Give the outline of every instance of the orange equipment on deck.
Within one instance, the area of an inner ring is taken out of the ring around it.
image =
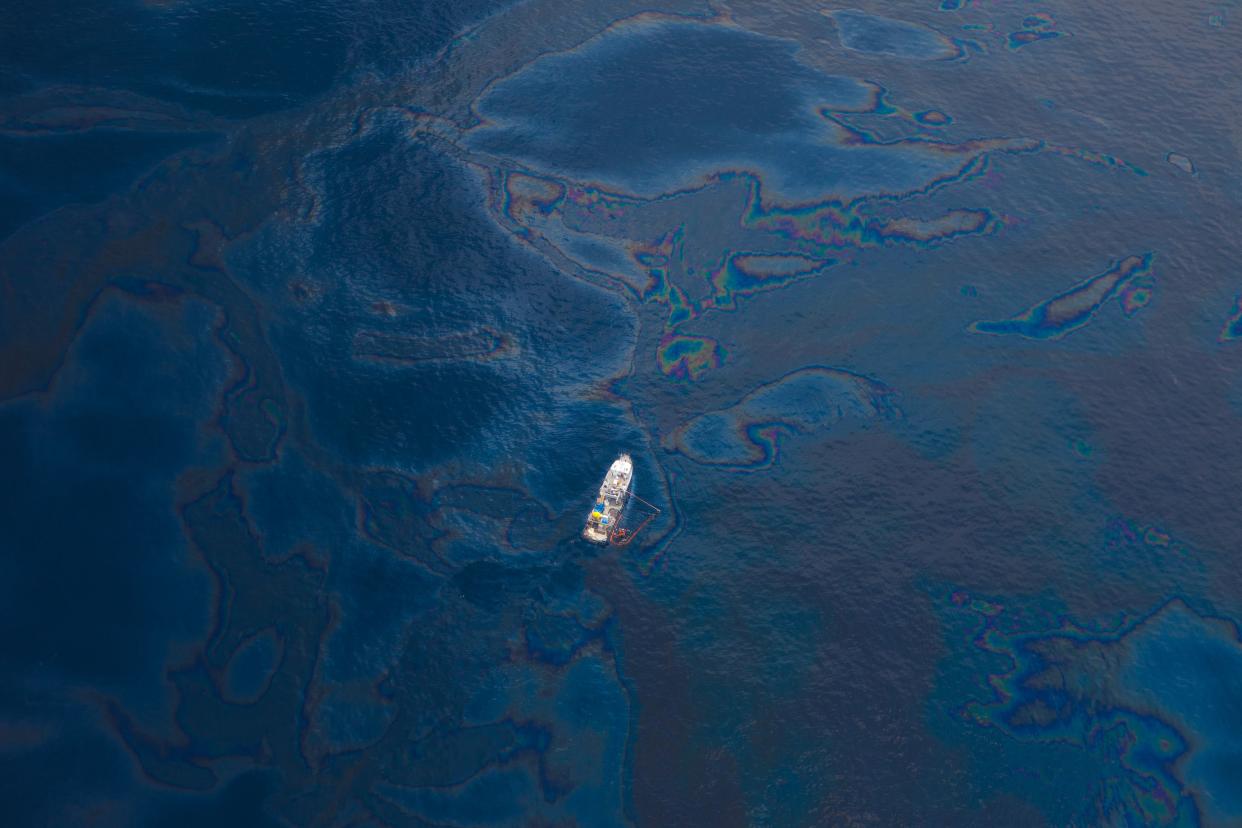
[[[632,530],[619,526],[609,535],[609,544],[617,546],[625,546],[631,543],[638,534],[660,514],[661,510],[631,492],[630,497],[654,511],[648,512],[638,526]]]

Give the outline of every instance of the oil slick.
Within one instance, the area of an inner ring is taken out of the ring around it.
[[[1151,293],[1134,292],[1128,295],[1123,292],[1128,284],[1150,273],[1154,254],[1150,252],[1141,255],[1130,256],[1116,263],[1106,270],[1081,282],[1070,289],[1034,306],[1022,313],[1004,320],[975,322],[967,328],[971,333],[995,335],[1015,335],[1030,339],[1045,340],[1058,340],[1087,325],[1106,302],[1120,294],[1128,314],[1146,305]]]
[[[1233,342],[1242,339],[1242,294],[1238,294],[1235,298],[1231,309],[1217,337],[1218,342],[1222,344]]]
[[[827,432],[846,422],[861,424],[900,416],[891,388],[873,379],[843,369],[814,366],[800,369],[756,389],[731,406],[699,415],[684,423],[665,443],[665,447],[677,451],[696,463],[740,470],[752,470],[769,467],[777,460],[781,435],[812,435]]]
[[[1242,746],[1237,727],[1239,709],[1229,689],[1242,679],[1242,645],[1235,622],[1208,615],[1176,597],[1143,614],[1083,625],[1063,615],[1046,616],[994,599],[956,591],[948,602],[965,616],[949,623],[967,635],[988,664],[984,692],[974,694],[955,713],[960,722],[994,730],[1009,737],[1002,750],[1017,755],[1030,750],[1060,753],[1081,769],[1071,783],[1073,792],[1062,789],[1061,808],[1078,809],[1078,814],[1048,814],[1051,821],[1160,825],[1231,824],[1242,816],[1242,797],[1234,786],[1236,758]]]

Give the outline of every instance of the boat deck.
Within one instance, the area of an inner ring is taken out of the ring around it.
[[[629,455],[623,454],[612,463],[602,483],[594,506],[583,531],[583,538],[595,543],[606,543],[617,526],[628,496],[633,474],[633,464]]]

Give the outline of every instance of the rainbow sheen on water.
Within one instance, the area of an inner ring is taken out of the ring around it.
[[[1242,339],[1242,295],[1237,295],[1234,300],[1233,305],[1218,335],[1218,340],[1221,344]]]
[[[705,372],[720,366],[725,356],[723,349],[713,339],[691,335],[669,334],[660,344],[657,354],[661,372],[670,377],[685,380],[695,380],[701,378]]]
[[[0,707],[6,826],[1004,826],[1242,825],[1242,657],[1238,495],[1242,488],[1242,235],[1235,78],[1242,77],[1238,4],[933,1],[922,3],[481,0],[264,3],[10,4],[0,65],[0,447],[6,482],[0,502]],[[594,546],[580,536],[606,468],[623,451],[635,461],[629,544]]]
[[[1145,276],[1151,271],[1153,255],[1149,253],[1140,256],[1131,256],[1121,260],[1103,272],[1088,278],[1066,291],[1036,305],[1018,315],[1005,320],[975,322],[967,329],[972,333],[999,335],[1013,334],[1032,339],[1059,339],[1087,325],[1106,302],[1118,295],[1127,316],[1146,305],[1150,298],[1150,289],[1138,288],[1132,293],[1124,291],[1137,278]]]

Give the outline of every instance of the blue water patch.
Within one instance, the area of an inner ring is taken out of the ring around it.
[[[423,820],[460,825],[499,825],[520,823],[523,815],[533,812],[539,795],[528,774],[518,769],[492,771],[484,774],[457,789],[430,788],[400,788],[396,786],[383,786],[381,793],[400,804],[403,811],[415,815]]]
[[[221,790],[214,796],[189,798],[174,798],[158,807],[150,809],[145,823],[156,828],[215,828],[222,825],[247,826],[251,828],[276,828],[281,823],[265,811],[266,802],[279,787],[279,776],[275,772],[254,770],[240,774],[221,786]]]
[[[260,8],[238,1],[175,4],[124,2],[91,3],[72,0],[46,8],[31,6],[14,7],[8,30],[21,33],[21,38],[5,38],[6,62],[34,78],[87,85],[110,86],[118,84],[195,109],[205,110],[232,117],[244,117],[289,106],[324,91],[341,70],[347,49],[348,22],[329,2],[277,0]]]
[[[574,746],[577,757],[572,764],[576,783],[564,806],[578,824],[586,826],[617,826],[625,824],[621,817],[624,808],[622,798],[623,767],[629,722],[629,704],[623,689],[599,659],[585,658],[578,660],[567,673],[557,701],[558,720],[570,731],[568,742]]]
[[[616,406],[598,401],[583,401],[574,405],[560,407],[556,429],[535,436],[531,446],[533,455],[541,457],[544,461],[526,470],[524,476],[526,484],[534,495],[548,502],[556,509],[570,508],[582,503],[583,493],[597,492],[602,473],[616,457],[618,446],[643,447],[646,439]],[[653,481],[646,479],[643,486],[646,498],[653,498]]]
[[[994,392],[977,400],[977,416],[970,429],[971,443],[978,466],[988,474],[988,484],[994,495],[1012,506],[1041,504],[1041,508],[1057,511],[1064,521],[1082,521],[1082,532],[1107,517],[1107,505],[1101,502],[1093,481],[1093,473],[1106,458],[1096,449],[1097,438],[1080,403],[1065,389],[1043,378],[1012,376],[997,380]],[[1054,524],[1042,523],[1051,529]]]
[[[68,685],[104,686],[144,719],[169,715],[163,671],[171,648],[203,636],[209,621],[210,582],[185,543],[172,496],[173,485],[184,466],[218,461],[222,455],[220,441],[204,438],[200,429],[212,416],[214,401],[227,375],[227,364],[213,339],[212,309],[198,303],[144,306],[113,290],[97,301],[49,392],[40,399],[22,399],[0,408],[0,440],[11,471],[23,482],[0,501],[5,599],[0,607],[0,629],[9,643],[0,659],[6,672],[33,670],[56,676]]]
[[[953,42],[932,28],[923,25],[847,9],[833,12],[831,16],[837,24],[842,45],[851,50],[915,60],[935,60],[955,57],[959,52]]]
[[[535,412],[556,410],[554,389],[596,382],[617,372],[632,330],[618,300],[596,288],[566,280],[547,264],[484,222],[477,183],[458,165],[428,145],[409,140],[400,121],[392,121],[312,162],[313,183],[326,204],[316,225],[298,234],[278,229],[239,249],[234,261],[238,276],[285,310],[273,323],[273,344],[287,362],[287,377],[308,399],[310,424],[321,441],[347,460],[418,470],[477,445],[482,463],[502,447],[487,435]],[[423,343],[460,336],[502,344],[495,354],[484,348],[459,355],[450,350],[437,360],[355,359],[359,337],[388,337],[398,342],[418,332]],[[562,355],[581,352],[586,342],[608,343],[591,361],[566,361]],[[569,310],[579,303],[594,303],[598,312],[583,315]],[[534,321],[552,313],[564,323],[547,327]],[[510,350],[523,354],[520,361],[506,358]],[[338,356],[326,361],[318,357],[326,351]],[[296,279],[287,275],[296,261]]]
[[[816,108],[862,110],[871,103],[876,89],[860,80],[820,73],[799,62],[793,43],[726,26],[685,23],[635,23],[613,30],[574,51],[543,57],[493,87],[479,102],[479,111],[489,121],[468,135],[472,148],[526,160],[542,169],[648,196],[692,186],[708,173],[736,167],[764,172],[773,197],[800,200],[831,194],[902,191],[916,188],[956,165],[952,160],[908,157],[899,152],[855,153],[838,146]]]
[[[100,729],[96,713],[65,704],[63,699],[36,698],[26,687],[7,679],[12,674],[6,667],[6,680],[0,692],[0,703],[6,711],[4,722],[5,750],[0,752],[0,770],[10,788],[6,793],[5,823],[15,825],[73,825],[85,808],[96,807],[103,813],[117,810],[115,803],[125,801],[133,794],[134,782],[131,759],[122,746]],[[122,807],[122,817],[109,824],[119,826],[125,821]]]
[[[1242,819],[1242,791],[1236,783],[1242,778],[1242,699],[1236,691],[1242,684],[1242,644],[1232,623],[1200,618],[1182,604],[1174,604],[1154,617],[1129,638],[1129,659],[1121,675],[1127,695],[1148,711],[1175,726],[1192,746],[1184,763],[1184,779],[1199,795],[1199,803],[1220,825]]]
[[[281,651],[281,644],[275,631],[270,629],[262,631],[240,645],[229,660],[223,684],[223,695],[234,703],[249,703],[257,700],[267,688],[277,667]]]
[[[294,554],[302,544],[336,547],[354,540],[355,507],[351,497],[329,476],[309,464],[304,456],[295,449],[285,452],[278,463],[251,471],[239,481],[247,495],[250,512],[263,530],[264,552],[271,559],[280,560]]]
[[[212,136],[202,133],[180,134],[141,133],[108,129],[99,129],[83,133],[32,137],[15,137],[0,135],[0,240],[21,225],[64,204],[96,202],[126,188],[164,157],[207,140]]]

